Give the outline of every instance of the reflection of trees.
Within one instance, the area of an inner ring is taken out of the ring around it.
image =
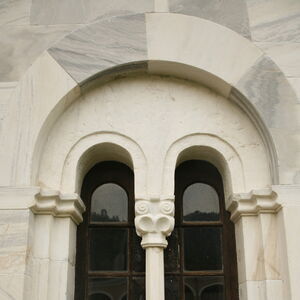
[[[212,221],[219,220],[219,213],[211,212],[201,212],[197,210],[189,214],[185,215],[184,216],[184,221]]]
[[[108,214],[106,209],[101,209],[101,211],[100,213],[94,212],[91,213],[91,217],[92,221],[105,222],[119,222],[119,216],[114,216],[110,217]]]

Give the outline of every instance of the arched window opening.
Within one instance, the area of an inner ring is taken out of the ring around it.
[[[83,223],[79,225],[77,233],[77,248],[76,261],[75,300],[93,300],[104,299],[117,300],[144,299],[145,290],[144,275],[144,251],[140,245],[140,239],[136,234],[134,226],[134,176],[132,170],[124,164],[117,162],[110,161],[97,164],[88,172],[83,181],[81,196],[87,207]]]
[[[210,163],[198,160],[192,160],[181,163],[177,168],[175,175],[175,228],[168,240],[169,244],[165,254],[166,290],[166,300],[180,299],[185,300],[238,300],[237,266],[235,244],[234,226],[230,219],[230,215],[225,209],[223,185],[221,176],[217,169]]]

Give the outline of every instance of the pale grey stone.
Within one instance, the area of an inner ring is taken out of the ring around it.
[[[84,0],[32,0],[31,15],[31,24],[45,25],[48,24],[76,24],[85,22],[85,9]]]
[[[108,16],[117,16],[129,14],[137,14],[147,12],[154,12],[154,0],[86,0],[85,5],[87,21],[94,21],[95,19],[104,18]]]
[[[62,0],[33,0],[31,11],[31,24],[72,24],[87,23],[95,21],[96,19],[103,18],[110,16],[115,16],[148,12],[153,10],[154,0]]]
[[[261,49],[276,63],[285,75],[287,77],[300,77],[300,43],[294,42],[257,42],[254,44]]]
[[[296,14],[283,17],[276,20],[271,21],[267,21],[255,26],[251,27],[251,33],[254,41],[259,42],[263,41],[264,42],[300,42],[300,12],[294,12]]]
[[[29,220],[29,210],[2,210],[0,213],[0,256],[8,252],[11,248],[20,247],[25,247],[27,239],[27,228]]]
[[[57,41],[75,29],[79,28],[79,26],[70,25],[58,26],[35,26],[26,25],[22,26],[4,26],[0,27],[0,66],[1,64],[0,73],[0,81],[18,81],[31,64],[36,60],[39,55]]]
[[[89,25],[74,32],[67,36],[47,51],[57,60],[57,61],[77,82],[81,83],[100,72],[107,72],[111,68],[132,62],[138,62],[147,60],[146,30],[145,17],[142,13],[138,15],[131,15],[118,17],[102,20],[96,23]]]
[[[297,105],[297,96],[284,75],[272,60],[265,56],[264,56],[246,73],[236,86],[236,89],[240,91],[254,106],[257,109],[268,128],[288,128],[294,130],[298,128],[296,121],[297,117],[290,114],[294,111],[293,106]]]
[[[249,27],[247,7],[244,0],[228,0],[224,1],[216,0],[169,0],[170,12],[180,13],[207,19],[225,26],[237,32],[247,38],[250,38],[250,34]]]
[[[20,25],[29,24],[30,14],[31,0],[1,0],[0,3],[0,25],[8,24],[11,25]]]
[[[300,42],[300,1],[296,0],[245,0],[248,6],[248,10],[251,34],[253,41],[260,42]]]

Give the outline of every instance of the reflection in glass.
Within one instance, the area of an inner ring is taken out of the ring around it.
[[[127,270],[127,239],[128,233],[127,229],[105,228],[95,228],[90,230],[90,242],[89,269],[92,271],[120,271]]]
[[[223,300],[223,285],[219,285],[219,284],[217,285],[213,285],[206,288],[202,291],[201,296],[201,300]]]
[[[128,220],[128,197],[126,191],[120,186],[116,184],[112,183],[107,183],[98,187],[94,192],[92,196],[91,203],[91,221],[98,222],[119,222]]]
[[[125,278],[91,278],[93,279],[89,279],[88,286],[88,288],[89,300],[117,300],[121,299],[122,296],[127,293],[127,279]]]
[[[200,276],[196,277],[184,277],[185,291],[185,300],[223,300],[224,298],[223,285],[224,287],[224,280],[223,276]]]
[[[145,300],[145,277],[133,277],[132,286],[132,294],[131,298],[135,300]]]
[[[214,188],[209,185],[202,183],[194,183],[187,187],[183,195],[183,221],[214,221],[219,220],[219,198],[217,193]]]
[[[179,294],[179,277],[170,275],[166,275],[165,278],[165,300],[171,300],[180,299]]]
[[[172,233],[168,238],[168,245],[166,249],[164,251],[164,263],[165,271],[168,272],[178,272],[180,269],[180,254],[178,250],[179,244],[179,232],[177,228],[175,228]]]
[[[137,235],[135,231],[132,231],[132,243],[131,250],[132,260],[131,258],[132,267],[133,271],[138,272],[145,272],[145,251],[141,246],[141,238]]]
[[[221,237],[221,228],[217,227],[198,227],[196,228],[187,228],[183,229],[184,247],[184,266],[185,270],[193,271],[210,270],[222,270],[222,260]]]
[[[193,293],[193,289],[187,285],[185,283],[185,300],[195,300],[196,298]]]

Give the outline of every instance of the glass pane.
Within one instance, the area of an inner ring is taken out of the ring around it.
[[[186,188],[183,195],[183,221],[214,221],[219,220],[219,211],[220,213],[219,204],[219,198],[217,193],[214,188],[209,185],[202,183],[195,183]]]
[[[91,205],[91,221],[96,222],[113,222],[128,221],[128,197],[126,191],[120,186],[116,184],[112,183],[108,183],[100,186],[95,190],[92,196]]]
[[[187,228],[183,229],[184,249],[184,266],[185,270],[191,271],[212,270],[222,270],[222,265],[221,234],[221,228],[215,227],[199,227],[197,228]]]
[[[120,271],[127,270],[127,250],[128,230],[126,229],[104,228],[98,229],[90,229],[90,238],[89,269],[93,271]]]
[[[180,299],[179,292],[179,277],[175,276],[167,276],[169,275],[165,276],[165,300],[171,300]]]
[[[194,294],[194,290],[187,284],[185,284],[185,300],[197,300],[197,296]]]
[[[222,276],[204,276],[200,277],[184,277],[185,291],[185,300],[223,300],[224,298],[223,285],[224,287],[224,280]]]
[[[164,251],[164,260],[165,272],[174,272],[179,271],[180,266],[179,259],[179,244],[178,229],[175,228],[170,237],[167,238],[168,242],[168,246]]]
[[[132,283],[132,289],[133,287],[132,294],[132,299],[137,300],[145,300],[145,278],[143,277],[134,277]]]
[[[113,300],[126,299],[127,289],[127,278],[92,278],[94,279],[89,279],[88,286],[88,290],[89,300]]]
[[[132,254],[132,263],[133,271],[138,272],[145,272],[145,251],[141,246],[141,238],[136,234],[135,230],[132,230],[132,242],[133,240],[132,249],[133,253]]]

